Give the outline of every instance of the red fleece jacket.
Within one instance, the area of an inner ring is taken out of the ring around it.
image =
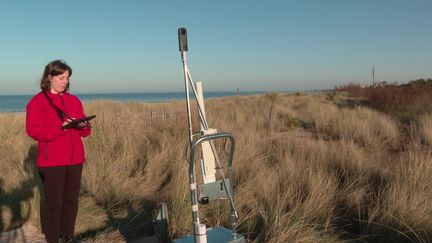
[[[38,142],[38,148],[37,163],[38,167],[42,167],[59,166],[81,164],[85,161],[85,154],[83,142],[81,137],[86,137],[90,135],[91,131],[90,127],[80,129],[76,128],[68,129],[64,130],[61,128],[63,123],[67,118],[61,120],[56,112],[42,92],[38,92],[28,103],[26,109],[26,130],[27,134]],[[64,111],[69,117],[76,118],[85,117],[81,101],[75,96],[67,92],[60,94],[54,94],[46,92],[52,100],[54,104]]]

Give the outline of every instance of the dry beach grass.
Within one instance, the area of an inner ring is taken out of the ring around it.
[[[209,99],[206,104],[207,116],[210,126],[232,132],[236,140],[234,168],[236,204],[239,212],[239,231],[251,242],[340,242],[348,240],[391,242],[430,242],[432,238],[432,152],[432,116],[425,114],[415,123],[407,125],[384,113],[364,107],[350,107],[343,104],[349,97],[339,94],[331,95],[274,94]],[[187,145],[187,126],[184,102],[152,104],[100,101],[85,104],[86,114],[98,114],[93,126],[93,133],[85,142],[87,157],[83,178],[77,227],[77,235],[87,242],[121,242],[152,235],[152,212],[157,202],[164,201],[168,203],[170,216],[169,230],[171,239],[191,232],[191,217],[188,186],[188,167],[185,156]],[[0,206],[1,210],[0,231],[16,228],[24,224],[39,225],[40,183],[34,171],[35,144],[24,132],[25,115],[17,113],[0,114]],[[229,228],[229,214],[226,202],[222,201],[200,207],[201,218],[208,226],[223,225]]]

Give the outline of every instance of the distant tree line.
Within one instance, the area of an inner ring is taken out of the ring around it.
[[[400,114],[402,113],[412,115],[427,113],[432,113],[432,78],[419,78],[400,85],[395,82],[393,83],[389,83],[385,81],[372,85],[363,85],[352,83],[340,86],[335,88],[335,92],[347,92],[356,97],[363,98],[363,104],[382,111],[394,114]]]
[[[409,81],[407,84],[403,84],[406,85],[432,85],[432,78],[427,78],[429,79],[418,79]]]

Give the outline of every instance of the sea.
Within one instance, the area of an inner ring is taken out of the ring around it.
[[[164,102],[181,100],[185,99],[185,92],[159,92],[157,93],[108,93],[86,94],[73,94],[79,97],[81,101],[85,102],[88,101],[105,100],[109,100],[123,102],[129,102],[133,101],[140,102]],[[0,95],[0,112],[25,112],[25,108],[30,99],[34,96],[32,95]],[[210,98],[225,97],[240,95],[246,95],[268,93],[263,91],[252,91],[238,94],[235,92],[204,92],[204,98],[206,99]]]

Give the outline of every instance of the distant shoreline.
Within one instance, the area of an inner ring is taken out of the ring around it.
[[[146,93],[100,93],[88,94],[72,93],[80,98],[84,102],[89,102],[101,100],[124,102],[133,102],[156,103],[180,101],[185,99],[185,92],[148,92]],[[34,95],[35,94],[29,95],[0,95],[0,113],[16,113],[25,112],[25,106]],[[231,97],[239,95],[242,96],[263,94],[272,93],[281,93],[292,94],[296,93],[313,94],[325,93],[330,90],[309,90],[307,91],[241,91],[238,93],[231,91],[224,91],[218,92],[212,91],[208,92],[204,92],[205,99],[218,98]],[[191,92],[191,98],[194,96]]]
[[[122,102],[138,102],[153,103],[177,101],[185,99],[185,92],[151,92],[146,93],[104,93],[86,94],[72,93],[77,96],[84,102],[102,100],[106,100]],[[29,95],[0,95],[0,113],[4,113],[25,112],[25,106],[34,95],[35,94]],[[204,96],[206,99],[211,98],[219,98],[237,96],[236,92],[229,91],[224,91],[222,92],[204,92]],[[239,91],[241,96],[248,95],[271,93],[269,91],[247,91],[243,92]]]

